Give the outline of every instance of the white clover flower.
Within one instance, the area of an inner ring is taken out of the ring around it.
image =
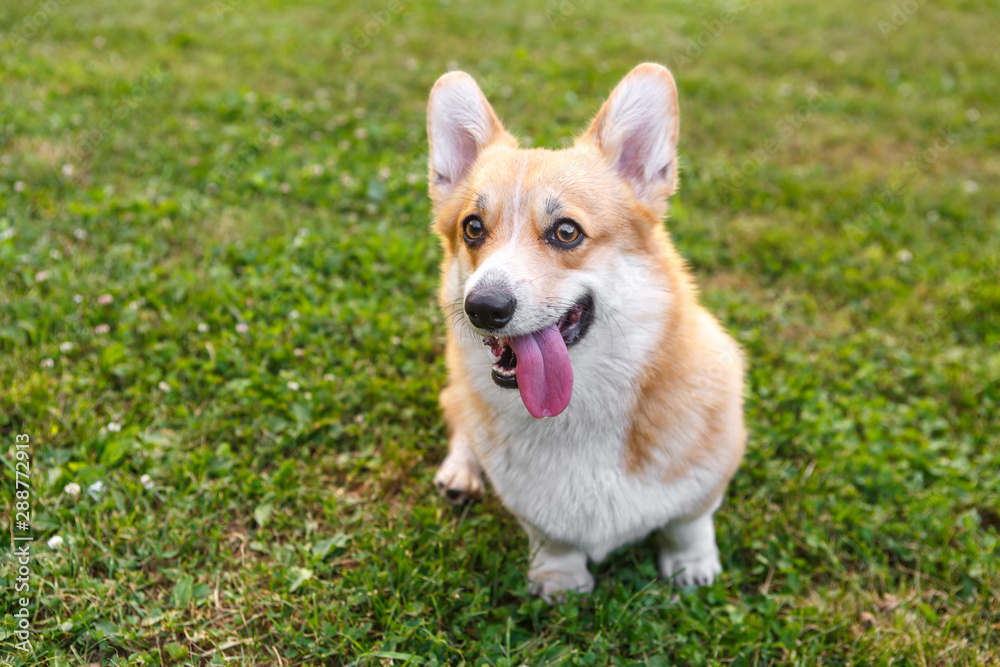
[[[291,186],[289,183],[285,182],[280,184],[279,189],[283,194],[287,194],[291,192]]]
[[[76,228],[73,233],[74,237],[78,240],[83,240],[87,238],[87,233],[84,229],[80,228]]]
[[[110,432],[120,432],[122,427],[120,423],[114,421],[107,423],[107,430]]]
[[[911,261],[913,257],[912,253],[906,249],[902,249],[897,252],[897,260],[903,263],[907,263]]]
[[[62,537],[56,534],[47,541],[49,548],[54,550],[60,548],[64,542]]]
[[[299,383],[294,381],[288,381],[286,386],[291,390],[293,391],[297,391],[301,388],[300,387]]]
[[[335,381],[336,377],[335,375],[330,373],[325,373],[322,379],[326,382],[331,382]]]
[[[295,348],[293,351],[294,356],[299,358],[303,357],[305,353],[303,349],[301,348]]]
[[[63,492],[73,498],[78,498],[81,492],[81,488],[80,485],[74,482],[70,482],[64,487]]]
[[[237,333],[244,334],[249,331],[249,326],[245,323],[240,323],[236,325],[236,329]]]
[[[209,327],[208,323],[202,322],[197,325],[197,331],[203,333],[208,332],[210,327]]]
[[[25,189],[25,185],[23,181],[16,181],[14,184],[13,188],[15,192],[21,192]]]
[[[294,320],[299,319],[300,315],[299,311],[295,310],[291,310],[288,315],[289,319]]]
[[[54,260],[58,260],[62,258],[62,252],[59,250],[54,248],[49,250],[49,254],[50,258]]]
[[[73,302],[78,304],[82,303],[83,299],[82,295],[76,293],[73,297]]]
[[[73,343],[67,341],[60,344],[60,351],[64,353],[70,352],[74,348]]]
[[[110,333],[110,327],[107,323],[103,323],[96,326],[93,332],[98,335],[104,335]]]
[[[102,294],[98,299],[98,304],[103,306],[110,305],[113,301],[113,296],[109,294]]]
[[[72,176],[75,170],[74,166],[71,164],[64,164],[61,169],[62,174],[65,176]]]
[[[88,488],[88,493],[93,499],[97,500],[104,489],[103,481],[98,480],[92,484]]]
[[[151,490],[155,487],[155,483],[153,482],[152,477],[148,474],[143,474],[140,478],[140,482],[146,490]]]
[[[48,278],[48,272],[43,270],[36,273],[34,277],[36,282],[45,282]]]
[[[54,365],[54,360],[51,358],[46,358],[41,361],[41,366],[44,368],[52,368]]]
[[[979,186],[977,182],[972,180],[966,180],[963,185],[964,189],[968,193],[974,193],[979,190]]]
[[[160,381],[158,384],[158,388],[165,393],[169,393],[172,389],[169,383],[165,381]]]

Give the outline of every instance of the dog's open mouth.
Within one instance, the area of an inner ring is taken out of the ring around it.
[[[535,417],[554,416],[566,408],[572,391],[572,373],[566,349],[583,339],[593,319],[594,310],[592,297],[588,294],[578,301],[560,317],[556,323],[540,331],[520,336],[510,337],[487,336],[482,340],[488,346],[492,362],[492,379],[500,387],[520,390],[522,399],[530,413]],[[518,365],[521,356],[521,382],[518,381]]]

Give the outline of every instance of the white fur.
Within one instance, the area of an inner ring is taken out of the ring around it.
[[[712,518],[712,513],[719,503],[717,502],[711,511],[688,522],[673,522],[656,533],[660,548],[659,567],[662,575],[673,580],[675,584],[682,586],[710,584],[721,571],[721,567]]]
[[[594,292],[598,313],[586,337],[569,351],[575,378],[572,402],[558,418],[537,420],[529,415],[517,392],[495,386],[490,375],[490,359],[482,342],[471,336],[459,336],[462,361],[473,388],[491,404],[496,414],[493,438],[481,433],[474,444],[479,460],[507,507],[525,523],[550,540],[569,545],[598,562],[617,547],[635,541],[678,518],[691,515],[722,482],[725,471],[696,467],[689,476],[665,484],[659,477],[637,477],[625,470],[623,454],[630,411],[635,403],[639,373],[658,341],[671,304],[670,285],[657,284],[638,258],[620,257],[613,265],[582,273],[572,281]],[[449,289],[456,295],[464,295],[466,278],[459,266],[448,274],[454,282]]]
[[[572,591],[587,593],[593,591],[594,579],[587,567],[587,555],[572,545],[553,540],[522,521],[529,539],[531,562],[528,575],[531,582],[529,592],[551,602],[562,598],[565,591]]]
[[[449,454],[439,467],[434,479],[434,483],[441,493],[446,494],[450,501],[457,504],[463,503],[474,497],[480,497],[484,490],[484,486],[481,474],[481,469],[465,434],[460,433],[453,436]]]

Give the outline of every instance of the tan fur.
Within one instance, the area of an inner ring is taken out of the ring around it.
[[[459,433],[463,434],[472,450],[479,455],[479,448],[494,435],[493,422],[493,411],[489,406],[470,386],[465,374],[454,357],[458,354],[453,341],[449,341],[446,351],[446,365],[451,369],[449,385],[441,393],[439,399],[448,429],[449,442],[454,442],[454,436]]]

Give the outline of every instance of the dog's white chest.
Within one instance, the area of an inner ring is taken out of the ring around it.
[[[568,408],[555,418],[537,420],[529,415],[516,390],[497,388],[490,377],[481,343],[471,337],[460,340],[462,363],[473,388],[494,409],[493,432],[470,433],[482,465],[508,509],[551,538],[576,545],[597,561],[616,548],[637,539],[694,509],[720,478],[714,471],[696,469],[688,476],[666,483],[667,471],[661,469],[642,476],[628,473],[623,462],[627,427],[636,399],[640,371],[659,340],[665,311],[669,306],[669,291],[642,270],[642,265],[622,261],[599,280],[603,285],[620,285],[616,298],[605,299],[587,337],[570,351],[574,375],[573,396]],[[456,294],[461,294],[456,265],[453,277]],[[593,292],[608,292],[595,284]]]
[[[662,474],[638,476],[629,473],[624,467],[625,428],[635,389],[632,378],[594,374],[590,377],[603,377],[601,382],[577,382],[570,407],[556,418],[537,420],[528,415],[515,391],[482,386],[498,413],[492,437],[480,432],[478,445],[481,461],[497,492],[511,511],[549,537],[578,546],[598,561],[616,548],[638,539],[693,509],[718,477],[712,471],[698,470],[692,475],[667,483]]]

